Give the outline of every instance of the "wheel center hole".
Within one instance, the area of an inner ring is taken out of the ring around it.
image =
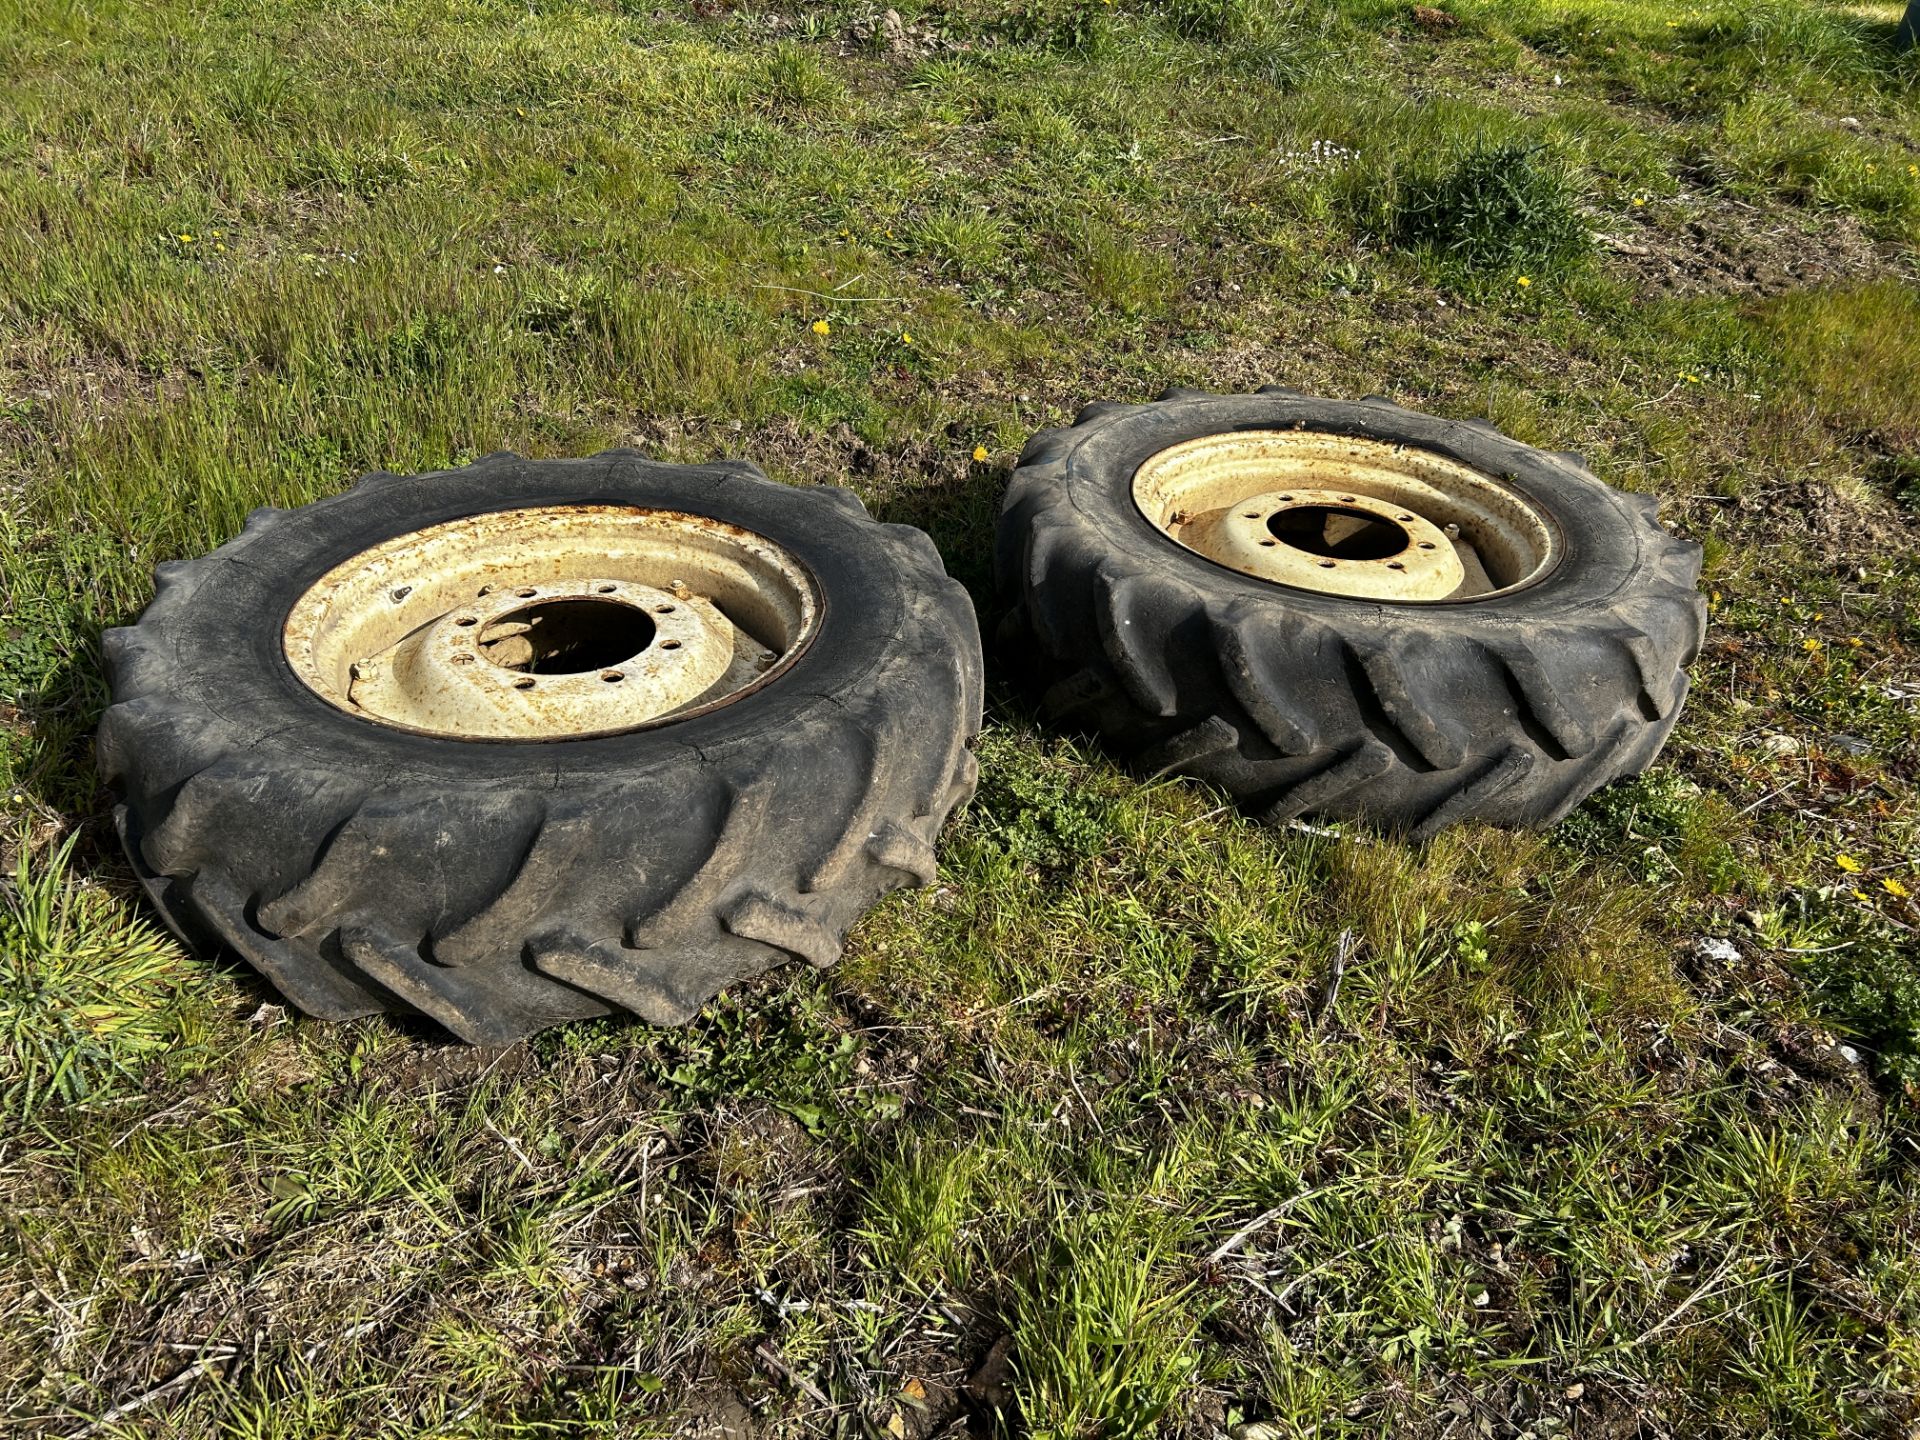
[[[531,605],[498,618],[479,635],[482,655],[503,668],[529,674],[565,675],[597,670],[629,660],[652,644],[656,627],[645,611],[626,604],[595,599],[562,599]]]
[[[1376,560],[1393,556],[1408,548],[1410,537],[1402,527],[1368,511],[1343,506],[1304,505],[1278,510],[1268,519],[1267,528],[1276,539],[1296,549],[1319,557],[1350,560]]]

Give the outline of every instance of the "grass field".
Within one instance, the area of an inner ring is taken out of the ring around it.
[[[0,0],[0,850],[0,1431],[65,1436],[981,1435],[1554,1437],[1915,1435],[1920,1420],[1920,58],[1892,53],[1897,4],[1645,0],[964,0],[899,9],[589,0]],[[1667,524],[1705,544],[1713,622],[1688,711],[1661,762],[1541,837],[1462,829],[1421,851],[1362,831],[1264,830],[1189,784],[1141,784],[998,689],[981,742],[982,795],[946,837],[940,883],[877,909],[832,975],[787,971],[721,999],[683,1031],[588,1023],[490,1054],[405,1022],[305,1023],[241,967],[188,957],[155,930],[114,844],[88,738],[105,699],[96,637],[146,603],[152,564],[220,544],[251,508],[332,494],[363,470],[438,468],[503,447],[544,456],[632,443],[668,459],[750,455],[782,480],[851,483],[881,516],[927,527],[993,624],[985,558],[1000,491],[1022,438],[1088,400],[1272,382],[1492,419],[1525,441],[1585,451],[1608,482],[1661,495]]]

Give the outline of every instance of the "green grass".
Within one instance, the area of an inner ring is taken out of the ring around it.
[[[746,1416],[759,1433],[941,1434],[955,1418],[1040,1436],[1561,1434],[1837,1436],[1902,1433],[1920,1389],[1918,892],[1920,308],[1920,69],[1889,47],[1897,5],[1446,0],[1451,26],[1392,0],[1073,0],[904,6],[901,51],[857,7],[668,9],[609,3],[97,3],[0,9],[0,851],[0,1394],[22,1433],[221,1436],[662,1434]],[[1090,399],[1271,382],[1491,418],[1525,441],[1578,450],[1706,546],[1713,622],[1686,716],[1653,772],[1597,796],[1549,837],[1465,830],[1418,851],[1363,833],[1265,832],[1193,786],[1135,781],[996,690],[979,801],[945,838],[940,884],[883,904],[832,976],[788,972],[740,989],[679,1032],[592,1023],[485,1056],[399,1021],[323,1026],[285,1015],[252,976],[161,940],[120,859],[87,739],[105,701],[97,634],[139,613],[155,563],[220,544],[253,508],[334,494],[359,472],[635,444],[671,459],[746,453],[786,480],[853,483],[883,518],[925,525],[988,612],[988,541],[1006,470],[1024,437]]]

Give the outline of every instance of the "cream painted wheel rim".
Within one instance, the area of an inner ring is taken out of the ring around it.
[[[336,708],[394,728],[443,737],[478,740],[556,740],[618,733],[710,711],[766,683],[799,656],[817,629],[822,608],[816,584],[794,557],[764,537],[708,517],[625,505],[537,506],[468,516],[390,540],[338,564],[300,596],[283,627],[283,650],[297,678]]]
[[[1547,573],[1559,561],[1560,539],[1545,514],[1507,485],[1434,452],[1372,439],[1309,431],[1247,430],[1205,436],[1161,450],[1139,466],[1131,486],[1135,504],[1147,520],[1184,547],[1245,575],[1283,585],[1351,598],[1416,603],[1482,598],[1518,588]]]

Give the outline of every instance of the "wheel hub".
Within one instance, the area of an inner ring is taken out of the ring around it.
[[[1254,495],[1234,506],[1211,512],[1183,529],[1182,543],[1243,573],[1285,584],[1337,594],[1413,600],[1442,600],[1458,590],[1466,578],[1463,563],[1445,533],[1418,514],[1366,495],[1307,488]]]
[[[820,609],[812,580],[792,557],[763,537],[706,517],[615,506],[567,506],[508,511],[472,516],[397,538],[336,566],[297,601],[282,633],[286,654],[299,679],[336,707],[388,726],[452,738],[483,740],[547,740],[612,734],[674,719],[736,700],[796,659],[817,626]]]
[[[533,725],[573,733],[629,728],[681,708],[705,693],[736,663],[750,679],[771,656],[738,631],[710,602],[630,582],[586,581],[498,590],[471,607],[457,607],[381,654],[353,664],[349,698],[362,712],[417,728],[478,738],[516,738]]]
[[[1479,598],[1519,586],[1545,573],[1560,558],[1557,535],[1542,513],[1508,486],[1440,454],[1366,438],[1319,432],[1253,430],[1206,435],[1159,451],[1139,466],[1132,481],[1135,504],[1150,522],[1184,547],[1252,578],[1349,598],[1416,603]]]

